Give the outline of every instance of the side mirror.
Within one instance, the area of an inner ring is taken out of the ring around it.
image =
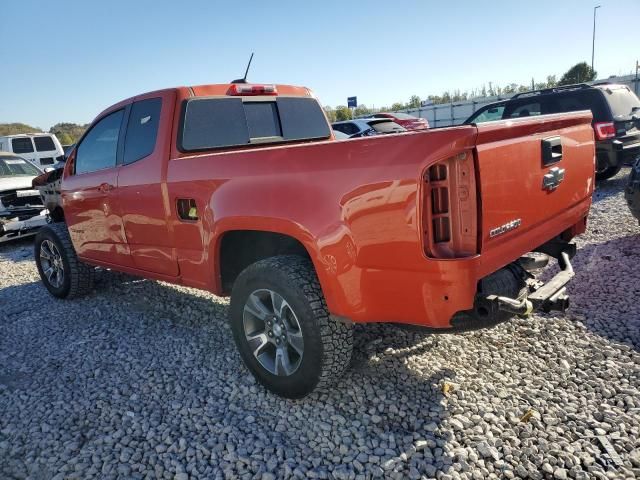
[[[52,172],[50,171],[56,170],[52,167],[45,167],[44,170],[45,173]]]

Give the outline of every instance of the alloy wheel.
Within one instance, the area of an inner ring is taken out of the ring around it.
[[[275,376],[290,376],[298,369],[301,363],[304,351],[304,343],[302,331],[297,317],[294,311],[287,301],[277,292],[267,289],[259,289],[251,293],[246,300],[243,312],[243,325],[245,337],[254,356],[263,368]]]
[[[63,285],[64,279],[64,265],[62,257],[56,245],[51,240],[44,240],[41,244],[39,254],[42,270],[49,284],[55,288],[59,288]]]

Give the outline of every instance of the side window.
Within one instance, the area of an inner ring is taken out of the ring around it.
[[[103,169],[115,167],[116,163],[118,141],[120,128],[123,116],[123,110],[119,110],[106,116],[93,126],[76,149],[75,169],[75,173],[78,174],[95,171]]]
[[[34,137],[34,141],[37,152],[50,151],[55,151],[56,149],[55,145],[52,138],[48,136],[43,136],[39,137]]]
[[[605,121],[611,117],[607,113],[606,105],[603,100],[601,92],[595,89],[591,89],[568,93],[564,95],[552,96],[549,97],[550,109],[551,113],[561,113],[582,110],[591,110],[593,115],[594,121]]]
[[[19,154],[24,153],[30,153],[34,152],[34,149],[31,138],[27,137],[19,137],[11,140],[12,144],[12,149],[13,153]]]
[[[159,124],[160,114],[162,103],[162,98],[152,98],[133,103],[131,109],[125,138],[124,155],[124,164],[129,164],[139,160],[151,154],[155,148]]]
[[[513,106],[505,112],[504,118],[518,118],[541,115],[541,107],[540,102],[528,102],[530,103],[518,104]]]
[[[338,124],[333,126],[334,129],[342,132],[348,135],[352,135],[356,133],[358,133],[359,130],[357,126],[352,123],[341,123],[343,124]]]
[[[500,106],[491,107],[479,114],[474,118],[472,120],[473,123],[481,123],[485,122],[498,120],[502,119],[503,114],[505,109],[505,105],[498,105]]]

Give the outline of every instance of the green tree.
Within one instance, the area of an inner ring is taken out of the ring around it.
[[[367,115],[371,113],[371,111],[366,105],[362,104],[357,106],[355,110],[355,115],[358,116],[362,116]]]
[[[65,132],[62,132],[56,135],[58,139],[62,145],[69,145],[75,143],[73,139],[69,134]]]
[[[7,135],[11,135],[27,133],[35,133],[42,132],[42,129],[25,124],[21,123],[4,123],[0,125],[0,135],[4,136]]]
[[[352,119],[352,115],[351,108],[350,110],[347,106],[341,105],[336,107],[335,111],[336,117],[336,121],[341,121],[348,120]]]
[[[405,107],[402,103],[396,102],[392,104],[390,110],[392,111],[396,111],[404,109]]]
[[[332,123],[336,121],[336,111],[329,106],[324,106],[323,108],[327,117],[329,122]]]
[[[562,76],[557,85],[566,85],[585,82],[591,81],[596,79],[597,72],[592,69],[586,62],[580,62],[572,67],[566,72]]]
[[[421,104],[421,99],[420,97],[416,95],[412,95],[409,100],[408,105],[407,103],[407,108],[419,108]]]
[[[77,142],[87,128],[89,124],[81,125],[73,123],[56,123],[48,132],[55,134],[63,145],[72,144]]]

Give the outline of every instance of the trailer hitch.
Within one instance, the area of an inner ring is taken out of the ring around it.
[[[563,312],[570,306],[569,297],[565,286],[575,274],[570,260],[575,252],[575,244],[566,244],[567,248],[556,252],[558,261],[561,271],[546,283],[534,281],[529,283],[530,292],[526,298],[517,299],[496,295],[488,295],[480,300],[489,310],[501,310],[525,317],[535,310],[541,310],[547,313],[551,311],[559,311]]]

